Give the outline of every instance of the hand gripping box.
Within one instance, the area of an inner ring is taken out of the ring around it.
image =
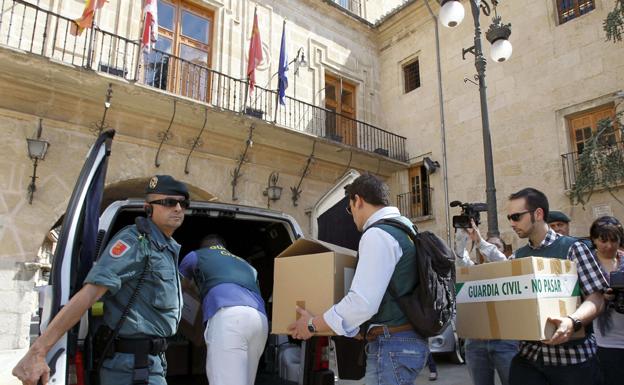
[[[554,325],[546,322],[549,316],[563,317],[574,312],[580,304],[580,294],[576,264],[568,260],[551,258],[529,257],[511,260],[457,268],[456,289],[457,314],[456,323],[458,335],[463,338],[529,340],[535,341],[549,339],[556,329]],[[579,338],[584,335],[582,329],[572,337]]]
[[[317,240],[300,238],[276,257],[274,265],[273,307],[272,314],[272,334],[288,334],[288,326],[298,319],[297,306],[304,308],[316,316],[321,314],[343,298],[350,288],[356,265],[355,251]],[[330,333],[319,333],[319,335],[333,335]]]

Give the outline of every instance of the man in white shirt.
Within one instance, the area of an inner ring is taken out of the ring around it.
[[[291,336],[300,339],[308,339],[317,333],[331,330],[337,334],[352,337],[357,336],[362,325],[362,335],[369,342],[366,349],[367,359],[365,385],[398,384],[413,383],[426,362],[429,343],[415,332],[388,289],[389,284],[393,283],[399,296],[412,292],[418,280],[414,266],[416,251],[414,245],[405,232],[388,225],[374,225],[380,219],[395,219],[403,222],[411,228],[412,222],[401,215],[396,207],[389,206],[389,191],[386,184],[373,175],[366,174],[359,177],[345,188],[349,201],[348,211],[352,216],[358,230],[364,232],[359,243],[359,260],[350,290],[342,300],[320,315],[313,315],[303,309],[296,309],[302,315],[297,322],[290,325]]]

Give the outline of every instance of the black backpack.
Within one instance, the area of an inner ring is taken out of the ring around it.
[[[391,282],[388,290],[398,303],[401,309],[418,334],[425,338],[437,335],[449,324],[455,312],[455,255],[441,238],[429,231],[419,232],[415,225],[411,225],[416,234],[405,224],[399,220],[387,219],[382,219],[369,226],[388,225],[403,230],[410,238],[414,244],[416,253],[414,271],[418,276],[418,284],[411,293],[398,297],[396,290]]]

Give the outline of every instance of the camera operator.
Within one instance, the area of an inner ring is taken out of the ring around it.
[[[494,385],[494,372],[497,372],[502,385],[508,385],[511,361],[518,351],[518,342],[509,340],[491,340],[467,339],[465,343],[466,361],[472,381],[474,385]],[[459,265],[472,265],[476,264],[470,258],[466,244],[469,238],[477,245],[479,252],[483,255],[485,262],[502,261],[507,259],[503,253],[504,245],[501,239],[497,237],[490,237],[487,241],[483,239],[475,222],[471,217],[470,222],[473,227],[468,229],[456,228],[456,254],[461,257],[456,260]]]
[[[624,287],[620,286],[624,279],[624,258],[618,253],[618,248],[624,246],[624,231],[621,223],[615,218],[611,216],[604,216],[594,221],[590,228],[590,237],[594,247],[593,251],[601,269],[611,286],[606,292],[605,297],[608,305],[607,310],[594,319],[593,323],[597,346],[597,354],[605,385],[621,384],[624,377],[624,312]],[[620,293],[616,299],[615,291]]]
[[[455,242],[455,251],[458,257],[457,261],[460,265],[467,266],[474,265],[475,263],[470,257],[470,253],[467,247],[468,240],[472,240],[474,246],[476,245],[485,262],[494,262],[507,260],[507,258],[503,252],[504,250],[504,245],[501,239],[497,237],[490,237],[487,241],[483,239],[477,226],[472,218],[470,221],[472,227],[465,229],[456,229]]]

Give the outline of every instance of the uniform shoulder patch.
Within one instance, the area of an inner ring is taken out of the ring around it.
[[[125,254],[131,247],[130,245],[122,240],[118,240],[111,246],[110,251],[110,255],[114,258],[119,258]]]

